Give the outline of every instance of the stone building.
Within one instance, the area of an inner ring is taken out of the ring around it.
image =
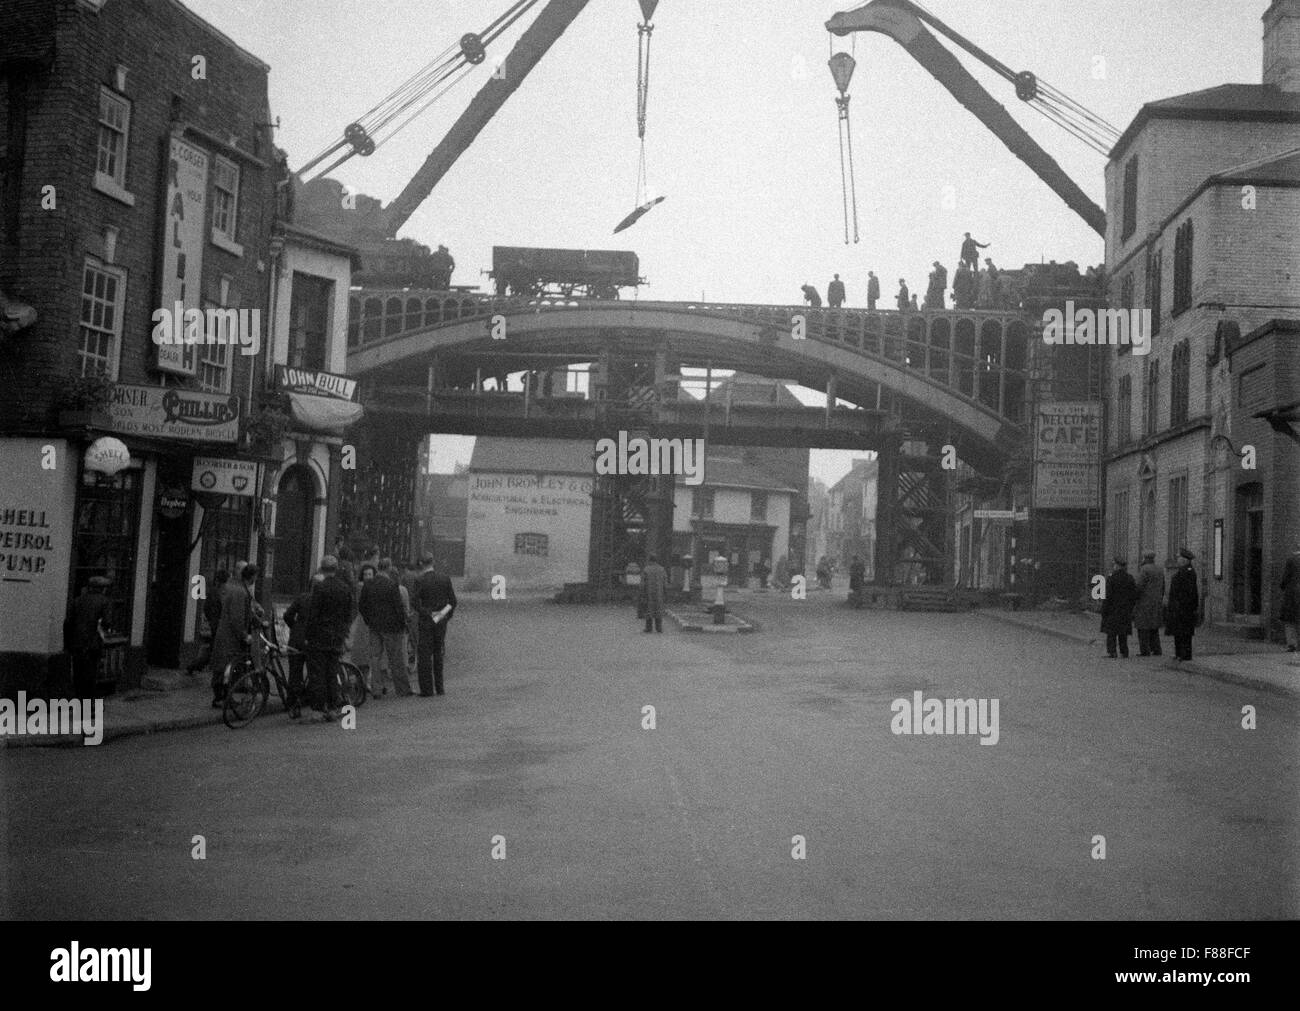
[[[6,397],[0,398],[0,541],[23,545],[0,560],[0,679],[3,690],[49,688],[50,659],[60,653],[65,607],[93,575],[109,578],[114,642],[105,659],[104,678],[130,684],[148,664],[175,665],[180,657],[192,575],[256,554],[257,465],[237,456],[242,427],[265,376],[267,277],[275,177],[267,88],[268,66],[173,0],[5,0],[0,15],[0,291],[35,312],[22,329],[0,335]],[[190,312],[204,314],[206,334],[222,333],[220,342],[164,343],[163,335],[183,336]]]
[[[1169,565],[1185,545],[1197,554],[1207,621],[1267,627],[1276,609],[1281,563],[1300,538],[1300,498],[1296,435],[1297,287],[1300,282],[1300,193],[1300,0],[1273,0],[1264,16],[1264,75],[1260,85],[1231,84],[1146,104],[1125,132],[1107,163],[1107,268],[1112,306],[1150,308],[1154,335],[1151,354],[1141,357],[1116,348],[1107,380],[1106,541],[1109,551],[1134,558],[1148,549]]]

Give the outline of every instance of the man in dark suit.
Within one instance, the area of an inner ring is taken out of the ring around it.
[[[1190,661],[1192,657],[1192,640],[1199,615],[1199,594],[1196,574],[1191,564],[1195,556],[1190,550],[1184,548],[1180,551],[1179,568],[1170,581],[1166,627],[1166,633],[1174,638],[1176,661]]]
[[[1135,580],[1127,571],[1127,560],[1116,557],[1115,568],[1106,583],[1106,593],[1102,609],[1101,631],[1105,632],[1107,653],[1110,658],[1117,658],[1117,646],[1119,658],[1129,658],[1128,637],[1131,631],[1133,612],[1140,595]]]
[[[386,655],[388,676],[393,682],[396,694],[403,697],[412,695],[407,666],[407,650],[406,637],[407,609],[402,598],[402,591],[391,559],[383,558],[379,563],[377,578],[368,581],[363,585],[358,606],[362,618],[370,630],[369,652],[374,683],[386,694],[387,689],[381,669],[381,660]]]
[[[336,676],[337,661],[344,651],[354,617],[353,594],[351,587],[339,574],[339,561],[332,556],[325,556],[319,566],[324,578],[313,588],[307,611],[306,628],[311,705],[327,721],[338,720],[341,710],[340,688]]]
[[[417,581],[413,604],[418,616],[417,673],[421,696],[443,695],[443,664],[446,629],[457,605],[456,595],[450,579],[434,570],[434,558],[426,555],[421,561],[422,572]]]
[[[74,692],[77,697],[83,699],[93,699],[103,645],[103,637],[107,631],[110,603],[104,591],[111,584],[108,578],[97,576],[91,578],[82,594],[72,602],[64,627],[64,646],[71,659]]]

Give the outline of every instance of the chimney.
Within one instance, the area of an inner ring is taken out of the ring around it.
[[[1300,92],[1300,0],[1273,0],[1264,16],[1263,63],[1263,83],[1290,92]]]

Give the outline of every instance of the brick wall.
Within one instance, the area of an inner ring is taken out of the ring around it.
[[[8,367],[21,378],[24,397],[0,400],[0,430],[40,431],[52,421],[51,391],[79,371],[77,355],[81,281],[85,257],[102,255],[104,226],[119,229],[115,264],[127,273],[118,382],[158,384],[151,318],[158,299],[157,265],[166,138],[173,127],[173,105],[183,122],[217,138],[250,157],[234,157],[241,170],[237,240],[245,247],[240,258],[205,240],[203,253],[203,295],[216,296],[222,275],[229,276],[237,307],[267,309],[266,275],[274,191],[273,149],[268,134],[267,70],[173,0],[115,0],[96,15],[71,0],[56,0],[56,55],[52,71],[33,80],[28,92],[28,124],[18,242],[0,276],[14,296],[35,305],[41,319],[15,343]],[[135,202],[131,207],[94,189],[100,86],[114,86],[114,67],[127,66],[125,96],[132,104],[125,183]],[[231,391],[246,396],[252,358],[236,354]],[[42,186],[57,187],[57,210],[41,209]],[[229,156],[233,153],[192,134],[185,139],[210,152]],[[206,80],[195,80],[191,72],[193,55],[206,57]],[[205,236],[211,231],[211,172]],[[0,36],[10,28],[0,13]]]

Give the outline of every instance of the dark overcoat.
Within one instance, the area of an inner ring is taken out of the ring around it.
[[[1139,595],[1137,585],[1132,576],[1123,570],[1111,574],[1107,581],[1105,598],[1102,609],[1101,631],[1114,634],[1126,635],[1131,632],[1133,614]]]
[[[244,658],[250,652],[246,638],[250,628],[252,599],[246,587],[239,579],[231,578],[222,587],[220,596],[221,612],[217,627],[214,632],[210,669],[219,672],[224,671],[228,665]]]
[[[1281,601],[1280,620],[1285,623],[1295,623],[1300,622],[1300,550],[1287,558],[1281,583],[1282,594]]]
[[[667,574],[665,569],[655,561],[645,567],[642,575],[643,599],[646,617],[651,618],[662,619],[664,610],[667,581]]]
[[[1196,573],[1191,566],[1179,568],[1170,581],[1168,606],[1166,614],[1166,633],[1171,636],[1192,636],[1196,627],[1199,610],[1199,595]]]
[[[1152,562],[1143,565],[1140,570],[1137,585],[1140,597],[1133,615],[1134,625],[1140,630],[1159,629],[1163,623],[1163,605],[1166,586],[1165,574],[1162,568]]]

